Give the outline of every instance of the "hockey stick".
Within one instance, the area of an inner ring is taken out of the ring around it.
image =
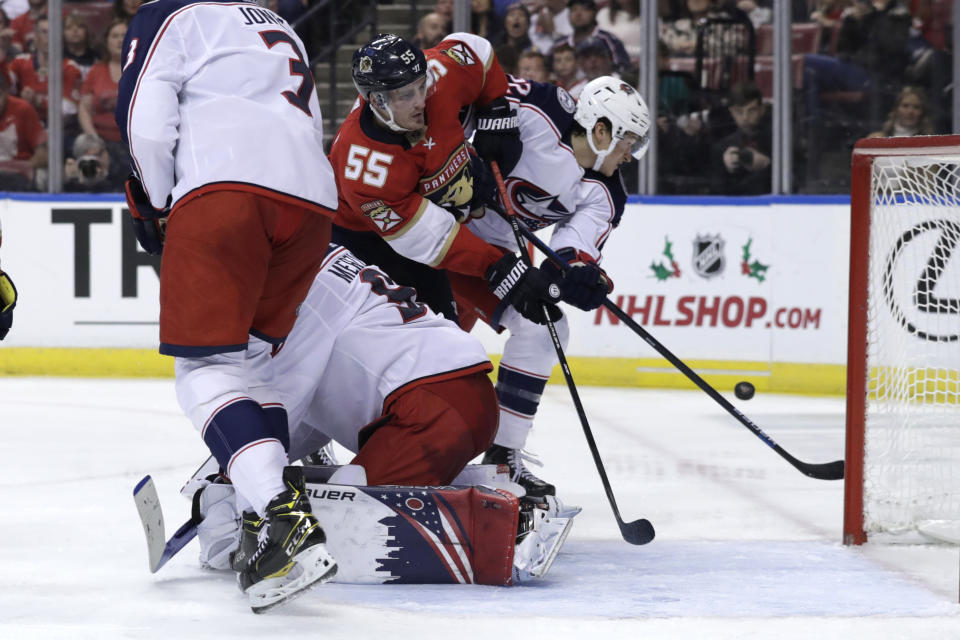
[[[197,535],[198,522],[192,517],[183,524],[173,535],[169,540],[165,540],[165,528],[162,510],[157,492],[152,478],[148,474],[135,487],[133,493],[134,498],[147,541],[149,557],[149,565],[151,573],[155,573],[162,567]]]
[[[581,425],[608,499],[624,540],[637,546],[651,542],[655,536],[655,531],[651,523],[645,518],[626,523],[621,516],[601,458],[591,430],[554,324],[549,318],[545,303],[542,310],[547,319],[547,326],[564,376],[578,415]],[[510,223],[520,250],[521,256],[528,266],[532,266],[531,258],[522,239],[520,227],[514,210],[510,201],[497,162],[492,161],[491,168],[507,212],[505,216]]]
[[[845,460],[838,460],[827,463],[810,463],[799,460],[781,447],[758,426],[733,405],[708,383],[648,332],[610,299],[606,298],[602,305],[636,333],[649,345],[759,438],[794,467],[809,477],[825,480],[839,480],[844,478]],[[551,260],[565,271],[570,268],[566,262],[544,242],[523,225],[519,225],[513,215],[501,214],[517,229]],[[518,244],[524,246],[519,237]]]

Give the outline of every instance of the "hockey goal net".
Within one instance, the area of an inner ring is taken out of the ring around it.
[[[870,538],[916,542],[932,531],[960,531],[960,136],[926,136],[918,137],[861,140],[853,153],[848,351],[844,543],[861,544]]]

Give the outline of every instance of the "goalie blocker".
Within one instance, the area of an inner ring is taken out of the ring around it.
[[[334,468],[304,466],[306,487],[314,513],[327,536],[326,546],[340,566],[334,582],[358,584],[465,584],[508,585],[546,575],[566,537],[578,508],[565,508],[553,497],[532,499],[518,498],[508,490],[487,485],[511,486],[505,474],[498,474],[495,465],[469,465],[454,482],[461,485],[445,487],[362,486],[362,467],[348,465],[328,481]],[[201,519],[198,530],[201,563],[208,568],[229,569],[230,553],[237,548],[242,520],[230,485],[213,484],[205,486],[196,501]],[[359,469],[361,484],[339,484],[338,478],[347,478]],[[244,531],[242,535],[256,535],[256,531]]]

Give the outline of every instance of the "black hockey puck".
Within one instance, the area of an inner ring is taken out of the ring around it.
[[[737,398],[743,400],[749,400],[754,396],[755,390],[754,385],[746,381],[740,381],[735,386],[734,391]]]

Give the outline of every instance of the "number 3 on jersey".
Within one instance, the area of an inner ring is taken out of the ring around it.
[[[272,48],[279,43],[287,43],[296,54],[296,58],[290,58],[290,75],[298,76],[302,79],[296,92],[287,90],[281,93],[289,103],[303,111],[307,116],[312,116],[309,105],[310,98],[315,92],[315,86],[313,76],[308,66],[304,60],[303,55],[293,38],[284,31],[272,30],[259,32],[259,34],[268,48]]]
[[[386,183],[388,168],[393,159],[392,155],[376,151],[372,151],[365,147],[354,144],[350,147],[344,172],[344,177],[349,180],[356,180],[361,179],[364,184],[377,188],[383,187]]]

